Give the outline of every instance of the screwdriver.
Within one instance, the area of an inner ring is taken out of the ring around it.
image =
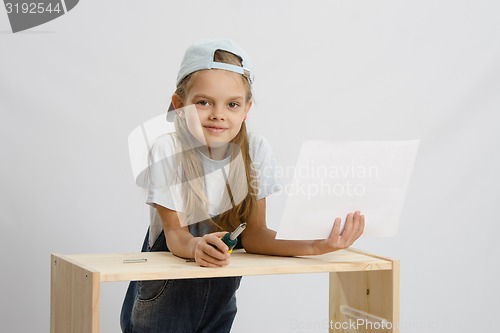
[[[238,241],[237,237],[243,232],[246,227],[247,223],[243,222],[231,233],[226,233],[221,239],[229,248],[228,253],[232,253],[233,248],[237,245]]]

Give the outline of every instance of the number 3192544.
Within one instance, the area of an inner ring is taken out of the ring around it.
[[[54,12],[59,13],[63,10],[60,7],[60,3],[55,4],[55,6],[52,6],[52,3],[46,3],[41,2],[37,3],[14,3],[16,4],[8,3],[4,3],[8,14],[12,13],[39,14],[46,12],[50,13]]]

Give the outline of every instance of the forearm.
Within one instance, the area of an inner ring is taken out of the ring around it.
[[[194,258],[194,253],[196,246],[200,239],[200,237],[195,237],[181,228],[175,230],[171,230],[166,233],[166,239],[167,245],[171,253],[179,257],[184,258]]]
[[[167,245],[170,251],[176,256],[189,259],[194,258],[197,263],[201,266],[210,267],[219,267],[226,266],[229,262],[229,255],[227,246],[220,238],[226,233],[222,232],[216,232],[204,235],[201,237],[194,237],[190,232],[187,226],[181,227],[177,212],[160,205],[156,205],[157,210],[162,220]]]
[[[341,223],[341,218],[335,218],[331,234],[328,238],[324,239],[304,241],[300,240],[275,240],[276,232],[267,228],[266,224],[261,222],[260,225],[250,226],[243,235],[243,244],[247,252],[270,255],[289,256],[318,255],[348,248],[360,237],[364,229],[365,220],[363,215],[359,211],[347,214],[345,225],[342,232],[340,227]],[[260,221],[264,221],[262,215]],[[258,223],[260,220],[253,220]]]
[[[245,231],[242,242],[246,251],[250,253],[281,256],[297,256],[316,255],[321,253],[317,247],[314,240],[276,240],[276,232],[266,227],[260,227],[252,230]]]

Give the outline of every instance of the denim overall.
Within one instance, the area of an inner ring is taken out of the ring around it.
[[[241,276],[237,277],[183,279],[139,281],[130,282],[121,311],[120,323],[123,333],[221,333],[230,332],[233,321],[237,311],[235,293],[240,284]],[[149,250],[148,248],[149,228],[143,244],[142,252],[153,252],[168,251],[163,231]],[[190,226],[190,230],[193,235],[199,234],[199,228]]]

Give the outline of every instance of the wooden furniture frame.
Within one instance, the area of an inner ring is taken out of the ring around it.
[[[239,251],[233,252],[230,265],[222,268],[204,268],[166,252],[117,254],[51,255],[50,333],[96,333],[100,331],[100,282],[169,279],[196,278],[276,274],[292,274],[326,272],[330,274],[329,311],[329,332],[399,332],[399,261],[374,255],[351,249],[347,249],[320,256],[300,257],[279,257],[254,255]],[[364,313],[386,319],[385,324],[376,323],[365,320]],[[358,310],[361,315],[354,316],[342,310],[345,305]],[[144,262],[126,263],[124,261],[133,259],[148,259]]]

